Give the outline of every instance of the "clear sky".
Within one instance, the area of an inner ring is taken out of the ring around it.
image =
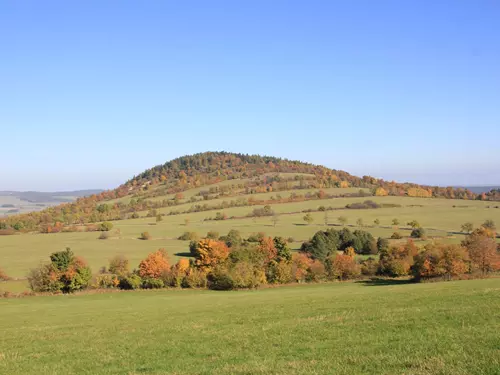
[[[182,155],[211,150],[257,153],[308,161],[357,174],[430,184],[500,184],[500,1],[444,0],[376,0],[280,1],[276,0],[208,1],[35,1],[1,0],[0,11],[0,189],[51,190],[94,188],[113,188],[143,170]]]

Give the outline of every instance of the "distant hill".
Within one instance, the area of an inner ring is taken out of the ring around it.
[[[23,192],[17,191],[0,191],[0,217],[10,215],[20,214],[37,211],[40,211],[48,207],[55,206],[60,204],[73,202],[80,198],[101,193],[103,190],[92,189],[94,190],[84,190],[61,192],[45,192],[27,191]]]
[[[96,189],[90,189],[88,190],[67,191],[59,192],[55,192],[19,191],[0,191],[0,197],[4,197],[7,196],[11,197],[15,197],[23,201],[34,203],[40,203],[55,202],[59,203],[66,202],[71,202],[81,197],[88,196],[101,193],[104,190]]]

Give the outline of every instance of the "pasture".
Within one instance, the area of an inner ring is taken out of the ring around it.
[[[158,209],[164,216],[162,221],[157,223],[154,217],[148,218],[145,211],[140,213],[141,218],[113,222],[114,227],[108,240],[99,240],[97,232],[83,232],[44,234],[26,234],[0,237],[0,267],[12,278],[23,279],[31,268],[48,259],[50,253],[69,247],[77,254],[86,259],[95,273],[115,255],[124,254],[134,267],[149,253],[159,248],[165,248],[173,261],[187,254],[189,242],[176,240],[184,231],[194,232],[202,236],[212,229],[223,235],[235,228],[245,237],[253,233],[264,232],[268,235],[294,238],[292,248],[297,250],[302,242],[311,237],[316,231],[330,227],[341,228],[337,218],[342,215],[348,219],[347,226],[353,230],[358,228],[357,219],[363,219],[364,228],[375,236],[389,238],[394,231],[398,231],[406,238],[411,233],[405,223],[415,219],[425,228],[429,238],[449,242],[460,242],[465,236],[459,232],[461,225],[469,221],[478,226],[489,218],[500,224],[500,209],[495,208],[494,202],[402,197],[350,197],[271,204],[273,211],[277,213],[277,222],[270,217],[247,217],[253,209],[263,206],[247,206],[175,215],[167,215],[171,210],[182,211],[188,210],[193,204],[186,201],[196,193],[189,190],[180,205]],[[346,204],[361,202],[370,199],[380,204],[401,205],[397,207],[371,209],[345,209]],[[276,193],[249,194],[242,197],[269,200],[279,195],[286,198],[292,191],[283,191]],[[355,192],[360,189],[349,188],[345,189],[325,189],[328,194],[338,195]],[[1,282],[0,290],[19,291],[19,283]],[[314,220],[310,225],[303,221],[304,210],[312,210],[311,215]],[[214,217],[217,212],[224,212],[230,219],[225,220],[206,220]],[[152,235],[152,240],[144,241],[138,239],[140,233],[146,231]],[[208,204],[213,205],[236,198],[231,197],[209,200]],[[391,223],[395,217],[402,223],[396,229]],[[323,212],[317,211],[320,206],[331,207],[331,211]],[[302,194],[315,190],[297,191]],[[380,221],[379,225],[374,224],[375,219]]]
[[[403,374],[426,375],[434,374],[473,375],[497,374],[500,367],[500,279],[479,280],[418,284],[403,284],[397,281],[378,281],[299,285],[250,291],[224,292],[183,290],[141,291],[0,300],[0,373],[12,375],[43,374],[323,374]]]

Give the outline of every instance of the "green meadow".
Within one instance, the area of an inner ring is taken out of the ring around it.
[[[182,290],[142,291],[10,299],[0,300],[0,373],[9,375],[46,374],[341,374],[489,375],[498,374],[500,367],[500,279],[479,280],[418,284],[406,284],[396,281],[356,282],[302,285],[247,291],[225,292]]]
[[[146,218],[147,211],[140,212],[141,218],[113,222],[114,227],[108,240],[99,240],[97,232],[83,232],[0,236],[0,266],[11,278],[24,279],[29,269],[48,259],[50,253],[69,247],[78,255],[86,259],[94,272],[107,265],[110,258],[118,254],[125,255],[134,267],[149,253],[160,248],[165,248],[173,261],[180,257],[185,256],[188,250],[188,242],[176,240],[185,231],[194,232],[201,236],[212,230],[225,234],[232,229],[239,230],[244,237],[260,231],[272,236],[277,235],[293,239],[292,248],[297,250],[302,242],[308,239],[317,231],[328,227],[339,226],[338,217],[343,215],[348,221],[346,225],[353,229],[358,228],[357,220],[361,218],[365,229],[377,237],[388,238],[397,230],[406,238],[411,233],[406,223],[415,219],[426,229],[428,240],[459,242],[465,237],[460,232],[461,224],[471,222],[477,227],[488,218],[500,223],[500,210],[491,202],[428,198],[394,197],[350,197],[269,204],[278,217],[275,223],[271,217],[247,217],[256,206],[235,207],[226,209],[175,215],[167,215],[172,210],[181,211],[188,210],[193,204],[187,200],[201,190],[197,188],[184,192],[184,198],[179,205],[157,210],[165,215],[162,221],[157,223],[155,218]],[[346,204],[361,202],[368,199],[383,204],[395,204],[401,207],[370,209],[345,209]],[[278,195],[288,197],[292,190],[273,193],[249,194],[241,197],[270,200]],[[19,282],[1,282],[0,290],[19,291]],[[329,194],[340,195],[360,191],[354,188],[340,189],[324,189]],[[303,222],[304,210],[315,210],[311,214],[314,220],[310,225]],[[234,200],[238,197],[228,197],[206,201],[211,205]],[[230,219],[218,221],[206,219],[214,217],[217,212],[225,213]],[[148,241],[138,240],[139,235],[147,230],[153,238]],[[326,212],[316,211],[321,206],[334,208]],[[391,223],[395,217],[402,223],[396,228]],[[318,191],[309,189],[297,191],[302,194]],[[165,199],[171,196],[162,196],[155,199]],[[379,225],[374,224],[375,219],[380,221]]]

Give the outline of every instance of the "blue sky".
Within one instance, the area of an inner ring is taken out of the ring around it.
[[[496,1],[384,1],[145,1],[4,1],[0,2],[0,149],[3,155],[0,170],[0,189],[53,190],[88,188],[113,188],[143,170],[182,155],[211,150],[266,154],[311,162],[357,174],[432,184],[500,184],[500,3]]]

